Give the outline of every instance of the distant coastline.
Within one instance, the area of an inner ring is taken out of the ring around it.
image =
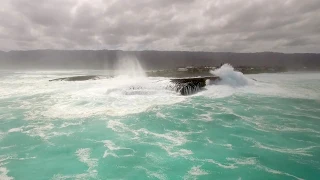
[[[213,75],[209,72],[212,70],[219,68],[219,67],[208,66],[200,67],[194,67],[188,66],[190,67],[182,67],[174,69],[160,70],[156,70],[147,72],[147,75],[153,77],[197,77],[202,76],[200,77],[207,76],[211,76]],[[283,67],[259,67],[241,66],[237,66],[239,67],[235,67],[235,70],[243,73],[244,74],[251,74],[270,73],[276,73],[287,72],[287,69]]]
[[[128,56],[131,58],[136,58],[145,70],[151,70],[175,69],[175,68],[191,66],[195,67],[210,66],[215,67],[225,63],[229,63],[235,67],[254,67],[258,68],[265,67],[271,68],[280,67],[290,71],[291,70],[316,71],[320,70],[320,54],[306,53],[287,54],[283,53],[269,52],[247,53],[217,52],[199,52],[177,51],[130,51],[108,50],[32,50],[28,51],[10,51],[8,52],[0,51],[0,68],[3,69],[95,69],[99,70],[104,69],[113,69],[122,56]]]

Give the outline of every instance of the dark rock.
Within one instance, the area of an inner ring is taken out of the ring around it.
[[[80,81],[95,80],[107,78],[111,78],[110,77],[102,76],[93,75],[90,75],[86,76],[77,76],[69,77],[54,79],[48,81]]]
[[[180,93],[182,95],[190,95],[195,93],[199,91],[205,87],[206,85],[206,81],[209,80],[214,82],[215,81],[220,80],[220,78],[216,76],[208,76],[206,77],[187,78],[171,79],[171,82],[174,83],[174,86],[172,87],[175,91]]]

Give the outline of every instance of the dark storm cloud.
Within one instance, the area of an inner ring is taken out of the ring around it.
[[[112,49],[139,50],[147,49],[162,50],[222,51],[254,52],[259,51],[306,52],[319,52],[320,42],[320,24],[318,20],[320,16],[320,0],[314,0],[197,0],[73,0],[4,0],[0,9],[0,50],[27,49]]]

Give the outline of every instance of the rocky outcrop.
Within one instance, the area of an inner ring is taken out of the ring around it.
[[[182,95],[190,95],[195,93],[201,90],[206,86],[208,82],[207,83],[208,79],[211,83],[217,82],[216,81],[220,80],[220,78],[216,76],[206,76],[204,77],[181,78],[175,78],[170,80],[172,84],[166,88],[176,91]],[[49,80],[50,81],[80,81],[95,80],[108,78],[112,78],[112,76],[105,76],[90,75],[86,76],[76,76],[70,77],[60,78]],[[137,90],[143,88],[141,87],[131,87],[130,90]]]
[[[60,78],[49,80],[50,81],[80,81],[95,80],[108,78],[112,78],[108,76],[101,76],[93,75],[89,75],[87,76],[76,76],[70,77]]]
[[[220,78],[216,76],[207,76],[205,77],[187,78],[171,79],[171,82],[174,84],[173,89],[177,92],[178,92],[182,95],[190,95],[195,93],[199,91],[205,87],[207,83],[208,80],[214,83],[215,82],[219,80],[220,80]]]

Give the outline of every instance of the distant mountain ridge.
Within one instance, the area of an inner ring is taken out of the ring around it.
[[[306,68],[312,70],[320,70],[320,54],[306,53],[302,53],[290,54],[270,52],[246,53],[218,52],[201,52],[179,51],[132,51],[110,50],[31,50],[27,51],[10,51],[8,52],[0,51],[0,69],[52,69],[113,69],[121,56],[125,55],[135,57],[137,58],[145,69],[170,69],[178,67],[191,66],[217,66],[223,63],[229,63],[235,66],[281,66],[290,69],[297,69]]]

